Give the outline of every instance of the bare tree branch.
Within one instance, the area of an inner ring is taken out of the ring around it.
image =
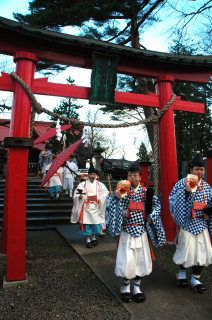
[[[129,37],[125,40],[119,43],[119,45],[124,45],[130,42],[131,40],[131,36]]]
[[[127,26],[120,32],[115,36],[105,42],[109,42],[115,39],[125,32],[131,24],[131,22],[130,20],[127,24]]]
[[[136,31],[138,31],[138,30],[141,25],[149,16],[154,10],[161,2],[164,2],[164,0],[157,0],[153,6],[145,13],[142,19],[138,22],[136,27]]]

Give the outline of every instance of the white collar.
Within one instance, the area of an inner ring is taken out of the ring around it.
[[[139,188],[140,184],[135,188],[132,187],[134,191],[134,192],[138,192],[137,191]]]

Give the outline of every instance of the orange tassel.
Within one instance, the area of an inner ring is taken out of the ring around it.
[[[61,192],[63,190],[62,186],[61,188],[60,186]]]
[[[79,227],[82,232],[84,229],[83,225],[80,225]]]
[[[47,191],[47,187],[45,187],[45,191]]]
[[[195,212],[193,207],[192,210],[192,218],[195,218]]]
[[[152,258],[153,262],[155,259],[152,247],[150,237],[148,234],[148,240],[151,253]]]

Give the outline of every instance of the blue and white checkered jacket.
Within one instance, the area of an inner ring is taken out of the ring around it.
[[[106,216],[107,226],[111,236],[119,235],[122,230],[131,235],[137,237],[143,234],[147,229],[149,233],[154,245],[158,247],[164,245],[166,242],[165,233],[159,216],[161,208],[160,202],[156,196],[153,197],[153,208],[152,212],[149,216],[153,222],[151,225],[147,222],[145,222],[143,216],[143,212],[131,212],[131,218],[127,218],[126,214],[129,207],[129,196],[127,195],[121,199],[116,199],[114,191],[113,195],[109,196],[107,200]],[[131,195],[130,200],[136,202],[143,202],[145,197],[141,197],[139,194],[142,194],[142,189],[140,185],[137,191],[138,194],[133,193]],[[147,225],[145,226],[123,226],[123,224],[130,224]],[[131,186],[130,191],[134,193],[134,189]]]
[[[195,216],[200,218],[195,219],[191,218],[191,214],[193,205],[193,197],[191,191],[186,199],[185,192],[185,179],[182,179],[176,183],[169,197],[170,211],[173,217],[176,224],[183,229],[193,234],[197,235],[202,232],[207,228],[212,236],[212,217],[208,220],[205,219],[202,210],[195,210]],[[203,180],[201,180],[198,188],[194,194],[194,202],[204,203],[204,196],[205,193],[205,201],[207,206],[210,207],[212,204],[212,188],[204,180],[204,193],[203,195],[203,191],[200,191],[202,187]]]

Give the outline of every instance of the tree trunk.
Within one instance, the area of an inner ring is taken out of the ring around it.
[[[131,25],[131,43],[132,47],[140,49],[139,34],[138,30],[137,29],[137,22],[136,18],[134,21],[132,18]],[[139,92],[142,94],[148,95],[148,88],[146,78],[138,77],[139,87]],[[146,126],[149,139],[153,152],[154,150],[153,148],[154,144],[154,127],[153,123],[147,123]],[[144,115],[145,115],[145,119],[149,117],[149,116],[153,114],[153,112],[152,108],[148,107],[143,107]]]

